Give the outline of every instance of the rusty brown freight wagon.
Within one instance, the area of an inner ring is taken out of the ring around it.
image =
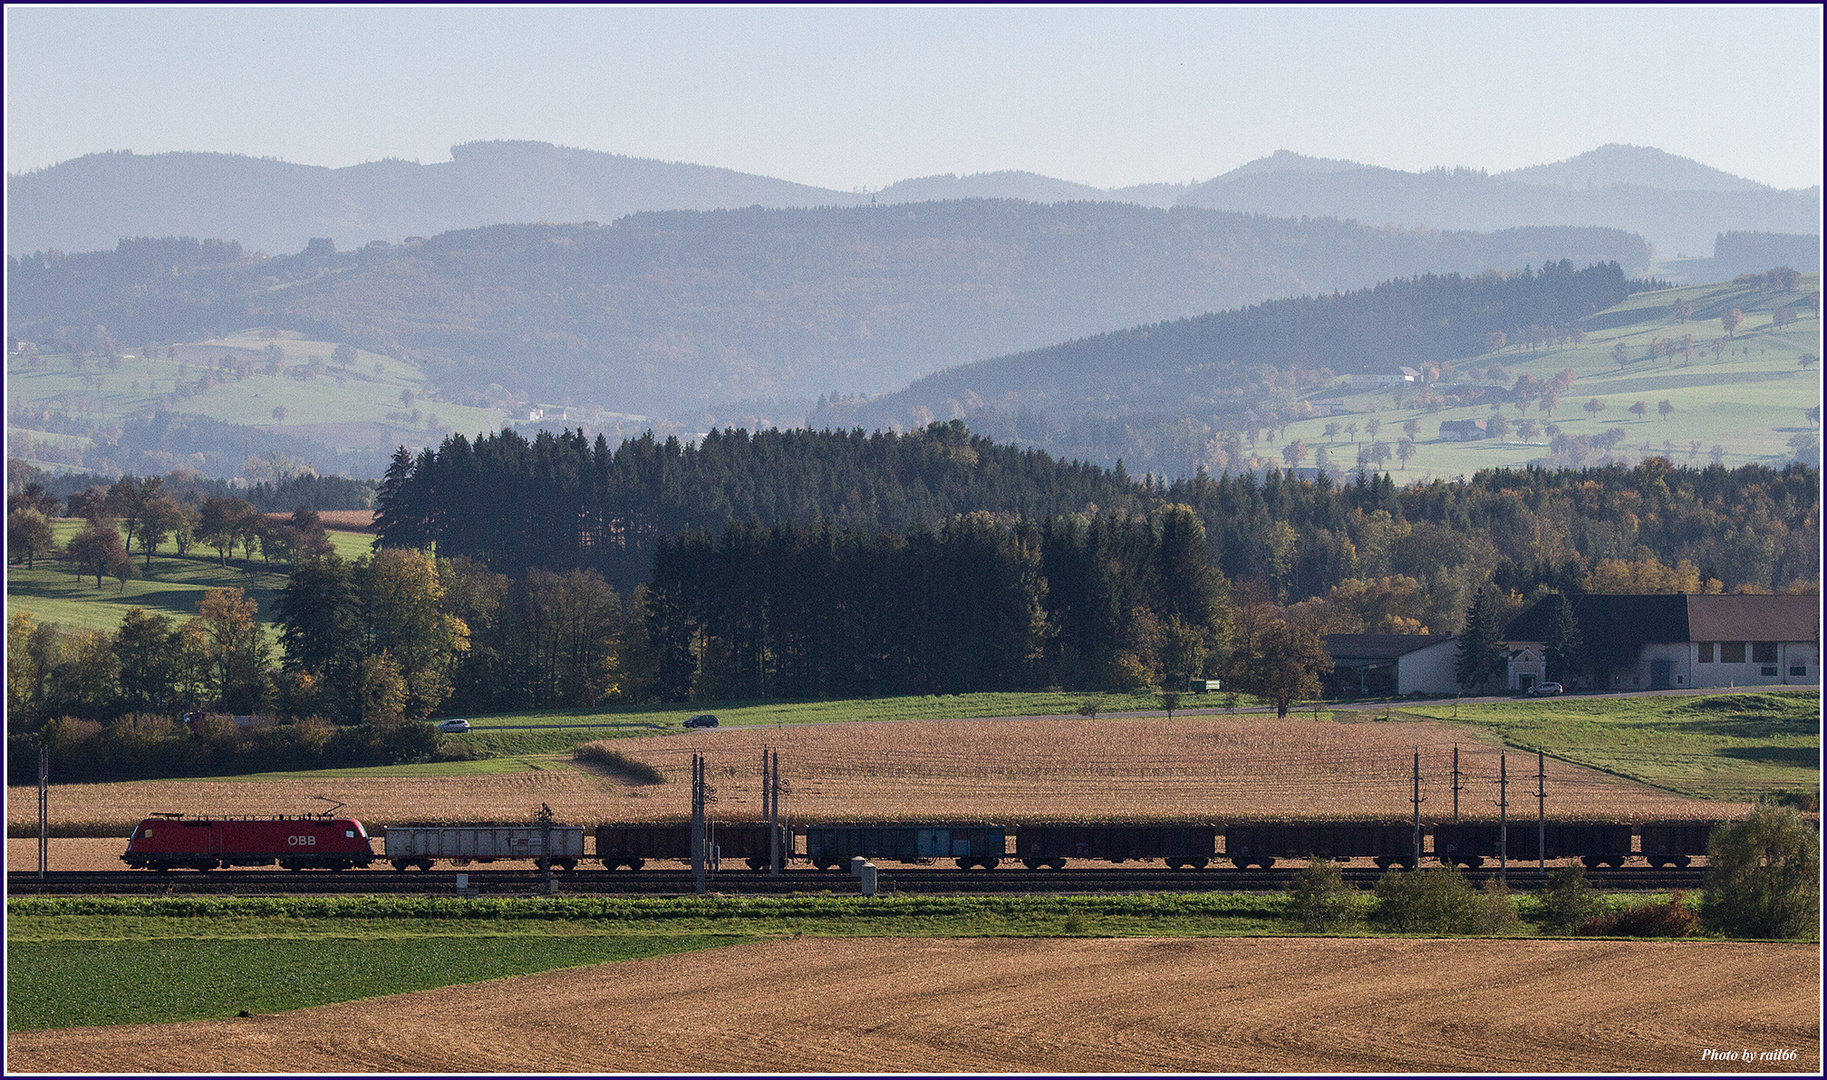
[[[1069,859],[1091,859],[1118,863],[1134,860],[1163,859],[1172,869],[1205,868],[1214,856],[1216,831],[1215,826],[1025,825],[1017,829],[1017,856],[1030,870],[1046,866],[1062,869]]]
[[[1397,865],[1412,869],[1415,863],[1414,826],[1410,823],[1382,822],[1300,822],[1296,823],[1244,823],[1228,825],[1225,830],[1225,856],[1240,870],[1253,864],[1268,870],[1278,858],[1347,860],[1362,857],[1372,857],[1381,868]]]
[[[1508,860],[1520,862],[1579,858],[1589,869],[1608,864],[1620,868],[1632,855],[1632,825],[1606,822],[1548,822],[1538,832],[1538,823],[1527,818],[1510,822],[1505,836],[1499,823],[1486,821],[1435,825],[1434,832],[1434,852],[1442,863],[1456,863],[1476,869],[1488,859],[1498,859],[1501,851]]]
[[[692,856],[691,829],[690,824],[601,824],[596,829],[596,854],[608,869],[624,866],[637,871],[649,860],[690,860]],[[772,855],[768,827],[765,823],[713,824],[709,828],[707,857],[714,861],[742,859],[753,870],[770,868]],[[783,824],[779,829],[781,862],[784,867],[793,856],[793,835]]]
[[[1716,823],[1711,821],[1680,820],[1643,823],[1640,832],[1641,853],[1651,865],[1658,868],[1668,865],[1684,868],[1689,865],[1693,856],[1706,854],[1710,835]]]

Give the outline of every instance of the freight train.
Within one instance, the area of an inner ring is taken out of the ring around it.
[[[853,858],[909,863],[949,860],[962,869],[992,870],[1009,859],[1032,869],[1062,869],[1071,862],[1161,861],[1175,870],[1197,870],[1224,859],[1239,869],[1270,869],[1281,859],[1371,859],[1381,868],[1416,868],[1417,843],[1413,822],[1314,821],[1310,822],[1238,822],[1221,825],[1052,824],[854,823],[772,827],[758,823],[714,824],[706,834],[704,853],[709,861],[740,860],[755,870],[801,862],[826,871],[848,865]],[[555,822],[544,807],[530,824],[387,826],[382,831],[383,853],[378,857],[361,821],[331,813],[271,818],[187,818],[180,814],[156,814],[139,822],[122,857],[129,867],[159,871],[277,865],[288,870],[344,869],[388,861],[396,870],[429,869],[437,862],[530,861],[541,870],[573,870],[584,858],[584,827]],[[1425,823],[1421,829],[1437,861],[1476,868],[1488,860],[1578,859],[1593,868],[1643,857],[1654,867],[1687,867],[1694,856],[1704,855],[1712,821],[1662,821],[1636,826],[1606,822],[1520,820],[1509,825],[1506,837],[1497,822]],[[638,870],[650,861],[692,859],[692,826],[685,824],[604,824],[594,828],[595,856],[606,868]]]

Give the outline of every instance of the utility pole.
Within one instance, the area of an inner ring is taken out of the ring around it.
[[[1500,830],[1498,848],[1500,876],[1500,881],[1507,886],[1507,755],[1500,754],[1500,797],[1498,804],[1500,811]]]
[[[38,876],[41,880],[46,877],[48,861],[48,747],[40,745],[38,759]]]
[[[1413,867],[1418,870],[1421,866],[1422,832],[1419,811],[1420,804],[1425,800],[1420,796],[1419,785],[1420,781],[1419,752],[1417,747],[1414,756],[1412,800],[1413,808],[1413,850],[1414,860]]]
[[[1542,750],[1538,749],[1537,797],[1538,801],[1538,871],[1545,871],[1545,756]]]
[[[769,785],[771,876],[777,876],[781,873],[782,861],[779,802],[781,791],[780,769],[777,751],[769,751],[771,762]]]
[[[1460,821],[1459,807],[1459,794],[1463,787],[1462,780],[1462,774],[1459,767],[1459,749],[1456,744],[1453,751],[1452,792],[1453,796],[1453,819],[1456,824]]]
[[[691,852],[693,872],[697,893],[702,896],[706,891],[706,880],[705,863],[706,859],[705,826],[705,781],[704,758],[694,751],[693,762],[692,813],[691,828]]]

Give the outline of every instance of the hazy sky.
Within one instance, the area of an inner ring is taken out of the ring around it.
[[[1564,159],[1612,141],[1660,148],[1780,188],[1822,182],[1822,8],[1793,7],[1258,8],[1118,7],[910,8],[95,8],[5,7],[5,169],[17,173],[100,150],[231,152],[334,167],[389,157],[444,162],[453,143],[522,138],[635,156],[720,166],[848,191],[924,175],[1022,169],[1103,187],[1208,178],[1279,149],[1411,170],[1449,164],[1500,170]]]

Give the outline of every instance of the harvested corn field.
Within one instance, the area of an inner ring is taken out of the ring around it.
[[[265,1016],[174,1024],[20,1032],[7,1039],[9,1072],[192,1072],[201,1063],[224,1072],[598,1073],[939,1072],[1779,1072],[1818,1073],[1820,1062],[1819,948],[1787,944],[1358,939],[803,939],[578,968]],[[1711,1058],[1708,1051],[1781,1055],[1763,1062]],[[540,1033],[538,1038],[501,1038],[502,1031]]]
[[[660,771],[662,784],[634,781],[612,768],[579,762],[570,768],[464,777],[333,777],[265,782],[198,780],[59,785],[52,790],[51,812],[57,824],[126,827],[148,813],[265,815],[321,809],[320,795],[347,803],[344,812],[370,822],[525,820],[543,802],[571,822],[677,820],[689,815],[691,754],[704,753],[715,794],[713,815],[724,820],[759,819],[761,748],[777,749],[787,787],[782,812],[792,822],[913,819],[1025,822],[1089,820],[1214,821],[1243,818],[1409,817],[1414,753],[1421,753],[1423,816],[1450,819],[1453,811],[1453,752],[1459,750],[1461,816],[1495,818],[1500,746],[1462,727],[1436,722],[1343,723],[1294,718],[1195,716],[1076,720],[1029,718],[736,728],[609,741],[608,748]],[[1549,760],[1545,771],[1550,817],[1636,820],[1729,817],[1746,807],[1673,795],[1587,768]],[[1536,758],[1513,750],[1508,756],[1511,814],[1532,817]],[[20,787],[8,792],[8,823],[15,835],[35,821],[35,795]]]
[[[687,806],[674,792],[688,790],[693,751],[705,754],[719,814],[733,819],[760,816],[760,755],[763,745],[777,749],[789,790],[782,809],[796,821],[902,819],[1022,821],[1139,820],[1221,821],[1238,818],[1409,817],[1415,754],[1421,753],[1423,816],[1452,817],[1454,750],[1458,747],[1462,816],[1495,818],[1501,746],[1461,727],[1431,722],[1347,723],[1261,717],[1196,716],[1097,720],[1023,719],[735,729],[689,736],[615,740],[604,745],[659,770],[667,782],[647,790],[667,796],[657,807],[678,816]],[[1746,808],[1673,795],[1591,769],[1550,760],[1545,764],[1549,815],[1627,820],[1726,816]],[[1510,750],[1508,760],[1512,814],[1521,814],[1523,792],[1534,790],[1535,756]]]

